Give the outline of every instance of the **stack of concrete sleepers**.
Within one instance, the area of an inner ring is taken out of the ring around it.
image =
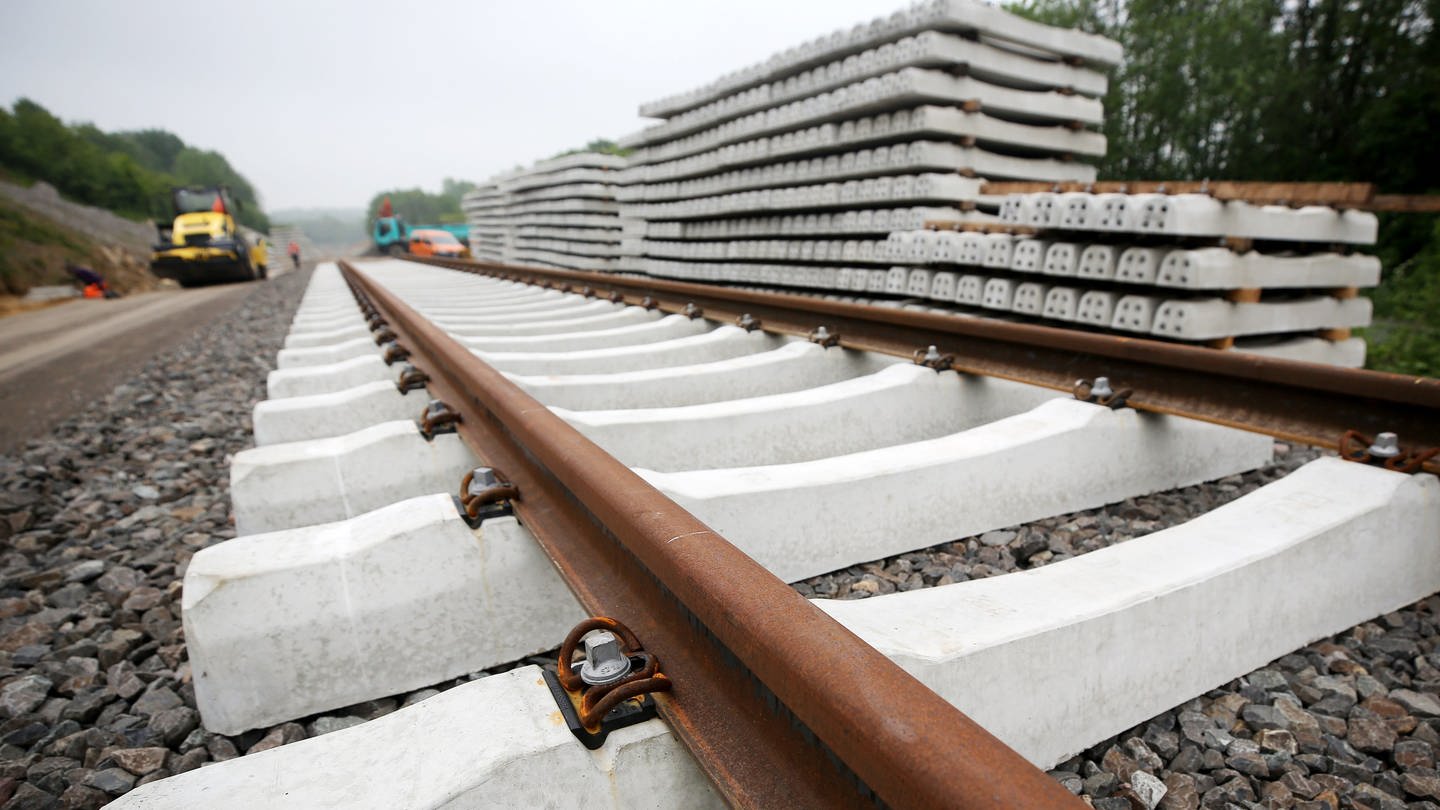
[[[1316,206],[1293,208],[1220,201],[1206,194],[1132,194],[1073,192],[1011,194],[1003,198],[999,214],[1011,232],[977,233],[916,230],[892,233],[885,254],[896,262],[888,279],[888,291],[966,306],[976,313],[1013,314],[1052,322],[1357,368],[1365,362],[1365,343],[1349,331],[1370,323],[1370,301],[1357,295],[1358,288],[1377,285],[1381,266],[1375,257],[1350,253],[1350,246],[1374,243],[1377,225],[1374,214]]]
[[[616,195],[619,170],[626,166],[624,157],[592,152],[580,152],[536,163],[531,169],[509,173],[491,179],[487,184],[466,195],[462,204],[472,229],[471,247],[475,257],[504,262],[608,272],[619,250],[621,232]]]
[[[634,150],[619,196],[626,233],[623,266],[660,276],[847,290],[856,276],[885,278],[890,263],[877,252],[890,232],[922,227],[926,222],[983,222],[995,219],[981,211],[983,178],[1089,182],[1096,172],[1082,160],[1104,155],[1105,138],[1089,128],[1100,124],[1106,79],[1101,71],[1121,58],[1118,44],[1092,35],[1039,25],[973,0],[933,0],[799,46],[691,92],[642,106],[641,113],[666,120],[620,142]]]
[[[472,256],[477,259],[498,262],[503,260],[509,247],[510,225],[509,215],[503,211],[507,204],[507,195],[500,190],[497,178],[493,178],[462,197],[461,205],[469,225],[469,240]]]

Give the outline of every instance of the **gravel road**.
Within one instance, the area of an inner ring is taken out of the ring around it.
[[[253,292],[253,285],[234,284],[186,290],[171,290],[143,293],[112,300],[77,300],[0,319],[0,452],[14,452],[30,437],[43,436],[61,419],[87,412],[119,383],[133,378],[143,365],[196,329],[223,316]]]

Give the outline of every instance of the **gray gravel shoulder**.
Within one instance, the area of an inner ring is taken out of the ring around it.
[[[81,416],[63,423],[46,439],[29,441],[22,451],[0,457],[0,712],[0,796],[10,799],[3,807],[96,807],[139,784],[251,748],[260,740],[223,741],[200,730],[180,622],[179,592],[185,566],[195,551],[233,536],[226,486],[230,456],[250,444],[250,415],[308,274],[300,274],[261,285],[222,320],[153,361]]]

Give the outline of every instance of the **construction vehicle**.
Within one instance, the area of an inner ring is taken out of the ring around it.
[[[210,283],[264,279],[267,274],[267,251],[263,240],[239,226],[231,212],[239,212],[240,206],[226,185],[201,187],[177,187],[172,189],[172,203],[175,214],[173,224],[167,225],[156,223],[160,241],[154,246],[150,267],[157,276],[172,279],[186,287]]]
[[[394,213],[388,195],[383,201],[377,217],[372,226],[372,236],[376,249],[381,255],[403,256],[408,247],[410,230],[402,218]]]

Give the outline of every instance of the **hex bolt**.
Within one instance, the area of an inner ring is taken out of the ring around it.
[[[924,350],[916,350],[913,354],[913,361],[918,365],[940,372],[951,369],[954,361],[953,355],[942,355],[934,345],[930,345]]]
[[[465,494],[469,496],[481,496],[491,490],[505,485],[493,468],[481,466],[474,468],[470,471],[469,479],[465,488]]]
[[[1094,399],[1101,400],[1113,396],[1114,392],[1107,377],[1101,376],[1095,378],[1091,387],[1091,394]]]
[[[1374,442],[1366,451],[1373,457],[1387,459],[1399,456],[1401,452],[1397,434],[1390,432],[1382,432],[1376,435]]]
[[[453,413],[447,403],[439,399],[431,399],[427,404],[424,414],[425,418],[432,421],[436,420],[445,415]]]
[[[810,333],[809,340],[812,342],[827,348],[838,345],[840,337],[838,334],[830,332],[826,327],[822,325]]]
[[[578,674],[583,682],[591,686],[601,686],[615,683],[624,678],[631,671],[631,664],[621,647],[618,639],[612,632],[600,630],[591,634],[584,639],[585,659],[580,665]]]

